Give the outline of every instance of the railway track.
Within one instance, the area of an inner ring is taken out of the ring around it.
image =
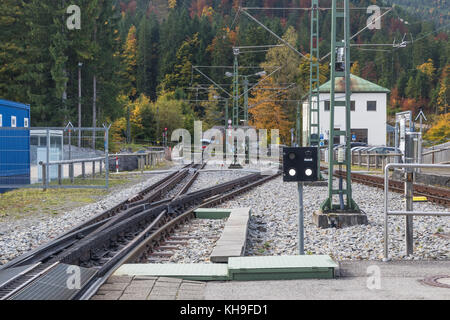
[[[71,246],[75,243],[93,233],[106,224],[111,224],[118,219],[114,217],[123,216],[129,213],[129,209],[132,208],[137,201],[145,202],[144,199],[147,199],[151,206],[157,206],[171,201],[172,199],[161,199],[164,193],[166,193],[181,180],[186,177],[189,169],[198,169],[201,165],[191,165],[186,166],[179,170],[174,172],[158,181],[154,184],[140,191],[137,195],[122,202],[110,209],[98,214],[48,243],[19,257],[0,267],[0,271],[3,270],[18,267],[48,260],[52,256]]]
[[[205,166],[192,164],[184,167],[163,178],[156,183],[139,192],[136,196],[122,202],[110,209],[82,223],[71,230],[50,242],[11,261],[0,268],[0,271],[9,270],[16,268],[26,268],[15,277],[13,282],[9,280],[0,282],[0,300],[9,298],[13,294],[30,283],[30,279],[34,280],[41,275],[43,265],[46,272],[49,265],[54,266],[59,262],[55,258],[81,241],[88,239],[94,234],[104,230],[127,217],[138,212],[144,207],[148,209],[166,204],[173,200],[174,197],[163,199],[175,186],[188,177],[188,182],[191,186],[198,174],[196,173]],[[140,207],[135,205],[137,202],[141,203]]]
[[[429,201],[443,206],[450,207],[450,190],[436,187],[419,184],[414,184],[413,187],[414,192],[414,196],[426,197]],[[368,175],[357,173],[352,173],[352,181],[362,184],[379,188],[384,190],[384,177],[381,177],[372,175]],[[400,181],[390,180],[389,183],[389,190],[398,193],[404,193],[404,182]],[[341,171],[337,170],[334,175],[337,177],[341,177],[345,179],[346,177],[345,171]]]
[[[139,253],[145,255],[155,242],[159,243],[173,232],[174,228],[193,217],[195,208],[214,205],[247,191],[277,175],[269,177],[258,174],[253,174],[216,186],[187,194],[188,190],[198,176],[198,170],[203,167],[190,165],[172,174],[130,199],[82,224],[50,243],[12,261],[0,269],[8,271],[14,268],[26,268],[11,281],[0,282],[0,300],[18,297],[24,297],[23,292],[36,290],[32,285],[38,285],[39,279],[54,273],[55,278],[61,278],[61,269],[65,266],[76,266],[95,274],[90,277],[76,295],[67,295],[72,299],[77,299],[89,297],[95,292],[99,284],[103,283],[112,272],[125,261],[130,259],[129,255]],[[31,265],[35,265],[33,269],[26,269]],[[181,183],[182,187],[174,190]],[[39,266],[46,266],[42,271]],[[36,273],[34,268],[41,270]],[[171,192],[172,196],[166,196]]]

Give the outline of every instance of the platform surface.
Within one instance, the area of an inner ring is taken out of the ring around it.
[[[422,262],[418,261],[400,262],[391,262],[387,263],[376,261],[352,261],[348,262],[340,262],[340,277],[336,279],[322,279],[318,280],[308,279],[300,280],[264,281],[207,282],[204,296],[206,300],[250,300],[254,301],[265,300],[400,300],[405,299],[418,300],[431,299],[450,300],[450,289],[433,287],[422,284],[419,280],[435,275],[450,274],[450,261],[436,261]],[[378,266],[380,270],[380,288],[368,288],[369,277],[368,268]]]
[[[338,268],[338,264],[333,261],[328,255],[301,255],[297,256],[273,256],[230,258],[228,267],[231,280],[278,280],[301,279],[324,279],[322,278],[330,279],[334,277],[334,271]]]
[[[228,280],[228,271],[227,264],[124,264],[113,274],[116,276],[146,276],[161,277],[178,278],[188,280],[206,281],[217,280]]]
[[[249,221],[251,212],[251,208],[240,208],[238,209],[232,209],[221,236],[211,254],[210,260],[215,263],[227,263],[231,257],[241,257],[245,252]]]

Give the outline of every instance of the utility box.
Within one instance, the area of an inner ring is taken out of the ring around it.
[[[295,148],[287,147],[283,149],[283,178],[284,182],[311,182],[318,181],[319,174],[318,171],[318,147],[307,147]]]
[[[14,188],[13,186],[30,185],[30,134],[29,130],[30,122],[30,106],[15,102],[0,99],[0,185],[11,185],[13,188],[0,188],[0,194]]]

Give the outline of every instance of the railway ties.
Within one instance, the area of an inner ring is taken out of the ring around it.
[[[173,187],[189,174],[190,170],[196,171],[202,166],[190,164],[179,170],[171,174],[141,191],[135,196],[94,217],[48,243],[11,261],[0,268],[0,279],[2,274],[8,277],[14,278],[14,281],[5,280],[0,281],[0,299],[6,299],[12,296],[11,292],[15,293],[27,286],[30,282],[35,280],[43,275],[42,270],[48,272],[61,262],[66,253],[69,252],[84,242],[90,242],[92,237],[97,234],[117,223],[144,210],[148,210],[155,207],[167,205],[174,198],[162,199]],[[86,256],[80,260],[79,267],[91,267],[98,268],[106,263],[115,252],[119,252],[124,249],[126,243],[135,238],[140,233],[135,231],[131,233],[123,234],[117,236],[118,242],[109,250],[103,247],[93,250],[88,263],[86,263]],[[133,206],[134,202],[144,199],[148,200],[145,205],[137,206]],[[53,266],[47,270],[48,265]],[[188,182],[192,184],[193,180]]]
[[[159,256],[167,258],[175,246],[184,245],[187,241],[172,236],[176,227],[191,219],[194,215],[193,210],[201,206],[215,205],[265,182],[269,179],[256,173],[216,186],[191,193],[187,193],[198,175],[199,166],[184,168],[154,185],[164,191],[157,190],[159,197],[157,202],[147,203],[136,206],[130,206],[131,200],[119,206],[121,210],[116,213],[106,212],[94,218],[98,219],[102,216],[103,220],[93,220],[74,229],[59,238],[19,259],[2,269],[7,271],[14,267],[22,267],[28,264],[45,262],[54,265],[51,269],[40,275],[30,283],[24,280],[19,282],[13,289],[17,292],[27,292],[31,286],[37,285],[39,279],[54,274],[61,279],[61,267],[79,266],[85,275],[86,281],[81,290],[71,297],[76,299],[88,297],[92,295],[99,283],[103,283],[111,273],[127,259],[129,254],[135,252],[136,248],[140,250],[146,245],[150,250],[152,246],[159,247]],[[170,192],[176,184],[182,181],[186,184],[171,198],[159,200]],[[156,191],[147,190],[146,194],[137,201],[141,201]],[[17,276],[24,279],[28,276],[26,272]],[[4,283],[0,282],[0,289],[5,289]],[[47,279],[47,283],[52,283],[54,279]],[[11,294],[6,299],[15,298]]]

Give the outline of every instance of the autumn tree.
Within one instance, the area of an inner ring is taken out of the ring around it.
[[[254,97],[249,99],[249,105],[250,125],[254,126],[258,129],[268,129],[266,130],[278,129],[279,131],[282,142],[288,143],[290,137],[290,129],[292,128],[293,122],[289,121],[279,102],[273,102],[276,100],[283,100],[283,96],[281,95],[274,99],[273,92],[264,90],[258,90]],[[264,83],[264,85],[269,87],[274,85],[274,82],[272,78],[268,78]]]
[[[437,144],[442,143],[444,143],[450,140],[450,113],[445,113],[447,114],[440,115],[437,120],[435,124],[432,128],[428,130],[424,137],[427,140],[432,141]]]

